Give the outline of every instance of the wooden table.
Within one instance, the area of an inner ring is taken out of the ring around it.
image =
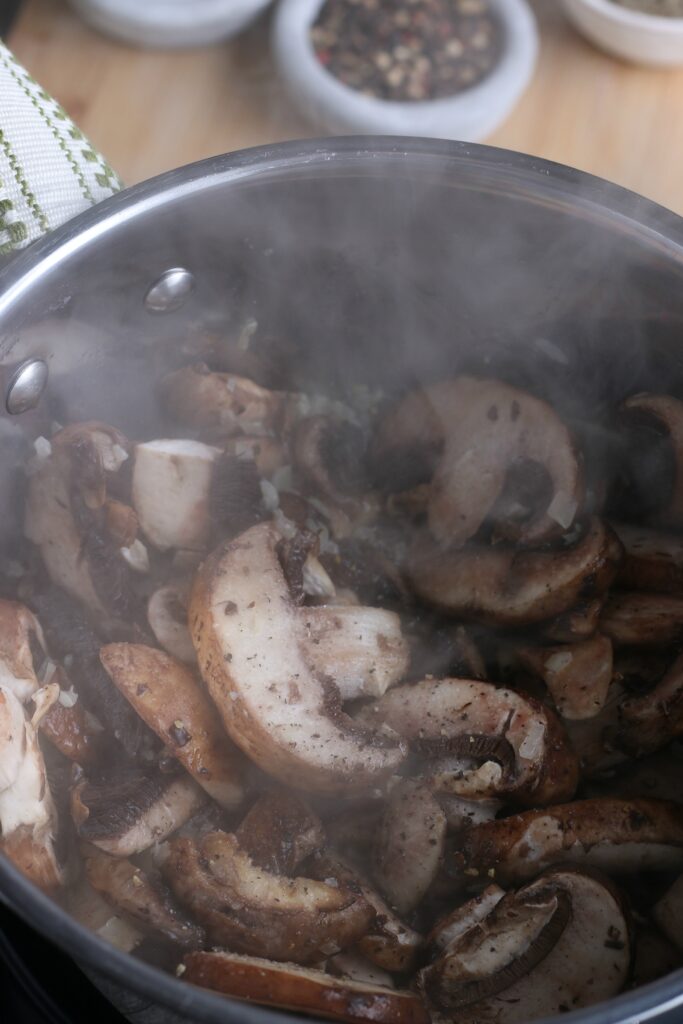
[[[236,41],[188,51],[147,51],[121,45],[86,28],[63,0],[26,0],[7,42],[37,79],[58,98],[128,183],[206,156],[242,147],[315,134],[288,104],[270,67],[267,42],[267,18]],[[649,196],[683,214],[683,71],[650,70],[627,65],[592,48],[563,20],[559,0],[535,0],[542,38],[540,61],[532,84],[508,122],[488,140],[493,144],[527,152],[571,164],[613,180]]]

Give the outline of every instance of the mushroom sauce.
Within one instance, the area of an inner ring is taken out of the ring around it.
[[[165,376],[159,387],[175,436],[131,439],[104,422],[73,423],[37,440],[26,470],[25,538],[0,602],[0,845],[7,857],[81,921],[123,949],[225,995],[346,1022],[520,1024],[587,1005],[666,974],[683,961],[683,812],[679,786],[683,724],[683,469],[679,464],[683,403],[665,394],[636,394],[610,412],[617,442],[611,478],[593,479],[577,436],[544,399],[499,380],[461,376],[360,407],[270,388],[246,378],[192,364]]]

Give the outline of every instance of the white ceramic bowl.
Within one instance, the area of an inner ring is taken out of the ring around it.
[[[652,65],[671,66],[683,64],[683,18],[674,18],[650,15],[622,7],[611,0],[563,0],[567,15],[578,30],[594,44],[612,54],[633,62]]]
[[[325,69],[316,56],[310,38],[310,30],[325,0],[280,0],[273,23],[273,52],[280,76],[292,100],[312,122],[331,133],[394,134],[476,141],[490,134],[509,114],[530,80],[535,65],[538,43],[535,19],[525,0],[492,0],[492,4],[503,26],[505,39],[502,57],[496,66],[481,82],[451,97],[428,101],[400,102],[371,98],[344,84]]]
[[[125,42],[148,47],[191,47],[220,41],[239,33],[268,6],[271,0],[70,0],[71,4],[90,25],[103,32]]]

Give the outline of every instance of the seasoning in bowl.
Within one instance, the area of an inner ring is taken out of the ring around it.
[[[317,58],[328,71],[346,85],[368,96],[398,102],[432,100],[454,95],[474,85],[491,72],[500,59],[503,45],[503,31],[487,0],[326,0],[311,30],[311,38]]]

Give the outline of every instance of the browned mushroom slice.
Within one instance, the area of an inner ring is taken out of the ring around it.
[[[432,544],[417,545],[411,554],[407,568],[408,578],[417,596],[428,604],[462,619],[472,619],[493,625],[515,626],[540,622],[558,615],[581,601],[604,593],[612,583],[621,554],[621,547],[612,531],[595,518],[581,539],[572,546],[540,551],[525,551],[503,546],[470,546],[462,550],[444,550]]]
[[[593,872],[579,871],[570,867],[548,871],[523,889],[503,897],[484,920],[453,940],[439,959],[422,972],[421,983],[432,1001],[439,1007],[457,1013],[457,1019],[465,1024],[522,1024],[606,999],[620,992],[628,977],[631,958],[629,923],[621,896],[608,879]]]
[[[259,475],[265,478],[270,478],[277,470],[285,467],[290,460],[283,444],[275,438],[261,435],[253,436],[239,436],[225,440],[223,444],[224,451],[229,455],[235,456],[241,460],[250,460],[254,462]]]
[[[171,655],[188,664],[194,664],[197,659],[187,623],[187,604],[188,596],[186,588],[179,584],[168,584],[157,589],[149,599],[147,607],[147,621],[159,645]]]
[[[683,639],[683,596],[623,591],[612,593],[605,604],[600,621],[600,630],[613,641],[614,645],[655,646],[675,645]]]
[[[45,643],[41,627],[37,619],[24,605],[12,601],[0,600],[0,686],[13,692],[21,702],[26,702],[41,685],[36,675],[46,658]]]
[[[650,591],[658,593],[683,593],[683,541],[679,535],[621,523],[613,523],[613,527],[624,547],[624,555],[615,583],[626,590],[643,591]]]
[[[251,955],[269,954],[272,959],[311,963],[351,946],[369,930],[376,913],[356,891],[338,884],[334,886],[308,878],[287,878],[257,867],[240,846],[235,835],[213,831],[198,841],[177,838],[170,841],[168,853],[161,870],[177,898],[185,905],[205,928],[210,942]]]
[[[656,686],[644,695],[625,699],[620,705],[621,726],[618,737],[618,745],[633,756],[642,756],[662,748],[673,739],[683,734],[683,655],[681,655],[673,663]]]
[[[433,959],[446,950],[450,945],[456,942],[468,931],[486,919],[505,895],[505,891],[499,886],[493,884],[486,887],[481,893],[462,904],[446,915],[436,923],[427,937],[427,949]]]
[[[493,518],[498,530],[524,543],[538,543],[560,534],[571,526],[583,499],[583,482],[579,460],[570,433],[549,404],[503,382],[463,376],[425,388],[420,398],[410,394],[401,407],[390,414],[390,424],[404,423],[390,435],[386,422],[380,429],[381,442],[375,442],[374,457],[382,450],[390,465],[400,462],[424,442],[431,451],[443,446],[437,458],[429,503],[429,525],[436,539],[458,547],[475,535],[486,519]]]
[[[209,511],[209,498],[215,462],[221,453],[220,449],[192,440],[163,439],[137,444],[135,448],[132,481],[132,499],[144,536],[157,548],[203,549],[208,540],[210,522]]]
[[[241,757],[221,728],[214,711],[199,682],[188,668],[165,653],[143,645],[121,643],[105,645],[100,652],[100,660],[114,684],[132,705],[143,720],[162,740],[193,778],[225,809],[236,809],[244,798],[244,770]]]
[[[115,429],[100,423],[82,423],[61,429],[51,440],[49,455],[38,460],[32,468],[28,483],[24,526],[26,537],[39,547],[44,564],[52,581],[83,602],[93,613],[107,620],[111,614],[127,617],[132,600],[129,579],[130,570],[122,553],[119,541],[109,535],[106,508],[108,486],[128,456],[126,439]]]
[[[658,925],[675,945],[680,953],[683,954],[683,875],[681,875],[660,899],[653,908],[653,915]]]
[[[370,985],[377,985],[391,989],[395,987],[392,975],[359,954],[352,951],[347,951],[335,955],[327,960],[325,966],[325,971],[329,974],[359,983]]]
[[[325,841],[325,832],[321,822],[306,803],[293,793],[283,790],[264,794],[255,802],[237,830],[236,835],[240,845],[256,865],[276,874],[293,876],[298,866],[312,854],[320,850]]]
[[[363,468],[365,440],[361,430],[348,422],[336,422],[327,416],[317,415],[303,419],[297,424],[293,433],[292,444],[293,463],[304,482],[320,497],[331,502],[351,515],[355,512],[358,499],[365,487]]]
[[[189,819],[205,799],[203,792],[191,779],[183,775],[153,774],[127,770],[98,782],[80,781],[71,794],[71,812],[79,836],[104,852],[119,857],[128,857],[164,840]]]
[[[588,719],[565,719],[565,727],[573,747],[579,759],[582,779],[591,778],[599,774],[608,773],[627,760],[627,754],[616,745],[620,726],[620,706],[624,698],[625,689],[618,673],[615,673],[607,693],[605,704],[598,714]]]
[[[468,799],[448,792],[438,792],[436,795],[439,803],[446,817],[447,827],[449,833],[459,832],[481,822],[495,819],[503,805],[503,801],[491,798]]]
[[[678,529],[683,523],[683,474],[680,463],[680,454],[683,444],[683,403],[672,396],[663,394],[640,393],[632,396],[623,403],[620,409],[623,418],[641,428],[648,428],[668,442],[672,475],[666,494],[661,496],[658,506],[649,517],[660,526]]]
[[[600,598],[589,601],[569,610],[542,624],[541,631],[546,641],[557,643],[574,643],[588,639],[597,631],[604,600]]]
[[[34,729],[19,700],[11,691],[0,687],[0,849],[37,885],[47,890],[62,884],[63,874],[54,852],[53,837],[57,823],[56,812],[48,783],[45,764]]]
[[[269,390],[258,385],[249,379],[228,373],[210,372],[205,365],[199,364],[169,373],[162,382],[162,394],[166,408],[175,419],[197,430],[209,430],[216,434],[228,437],[241,434],[265,434],[277,431],[284,417],[287,396],[283,393]]]
[[[324,880],[332,878],[351,888],[356,888],[367,902],[376,912],[376,919],[369,931],[357,943],[356,949],[372,964],[390,972],[404,973],[412,969],[423,944],[423,937],[403,922],[385,902],[367,878],[336,853],[328,851],[312,859],[310,870],[314,877]]]
[[[379,697],[406,674],[410,659],[409,645],[403,636],[399,617],[396,613],[383,609],[358,606],[338,607],[321,606],[302,608],[299,614],[302,627],[302,648],[311,670],[322,677],[334,679],[343,702],[365,696]]]
[[[373,854],[373,876],[380,890],[392,906],[401,914],[409,913],[419,904],[436,877],[444,852],[447,819],[429,787],[411,780],[404,780],[394,787],[391,793],[375,839]]]
[[[339,693],[333,681],[320,681],[308,664],[303,650],[300,615],[293,601],[277,552],[282,537],[271,524],[260,524],[219,549],[205,561],[196,579],[190,605],[190,625],[202,674],[230,735],[252,760],[270,774],[303,789],[324,792],[359,791],[390,776],[405,757],[405,747],[394,733],[375,733],[360,727],[341,711]]]
[[[92,763],[97,755],[98,739],[101,733],[101,726],[87,714],[80,701],[70,702],[78,695],[70,693],[67,689],[40,720],[40,731],[65,757],[85,767]]]
[[[524,647],[517,650],[516,655],[521,664],[538,674],[544,681],[560,714],[567,719],[584,719],[594,717],[604,707],[613,673],[612,641],[597,633],[593,638],[581,643],[551,647]]]
[[[527,880],[546,867],[562,861],[573,862],[603,869],[611,873],[626,874],[639,871],[672,870],[683,865],[683,807],[674,803],[656,800],[593,798],[524,813],[473,827],[463,837],[462,852],[456,854],[456,861],[472,877],[493,875],[501,885]]]
[[[152,878],[128,859],[111,856],[91,846],[84,851],[84,863],[86,876],[91,886],[112,906],[121,913],[130,917],[145,929],[153,931],[185,948],[195,948],[203,944],[203,931],[183,915],[171,898],[170,894],[158,880]]]
[[[198,952],[188,954],[183,961],[183,978],[191,983],[215,990],[231,997],[354,1024],[371,1021],[375,1024],[429,1024],[430,1018],[422,1000],[414,993],[335,978],[324,972],[291,964],[274,963],[269,960],[221,952]]]
[[[450,791],[463,796],[493,796],[502,792],[522,803],[540,804],[572,797],[578,780],[578,762],[561,724],[554,713],[535,700],[485,682],[451,679],[423,681],[415,685],[395,688],[387,693],[366,713],[370,719],[384,722],[408,741],[415,750],[425,756],[456,759],[453,769],[449,773],[447,763],[437,767],[435,784],[444,786],[448,774]]]

